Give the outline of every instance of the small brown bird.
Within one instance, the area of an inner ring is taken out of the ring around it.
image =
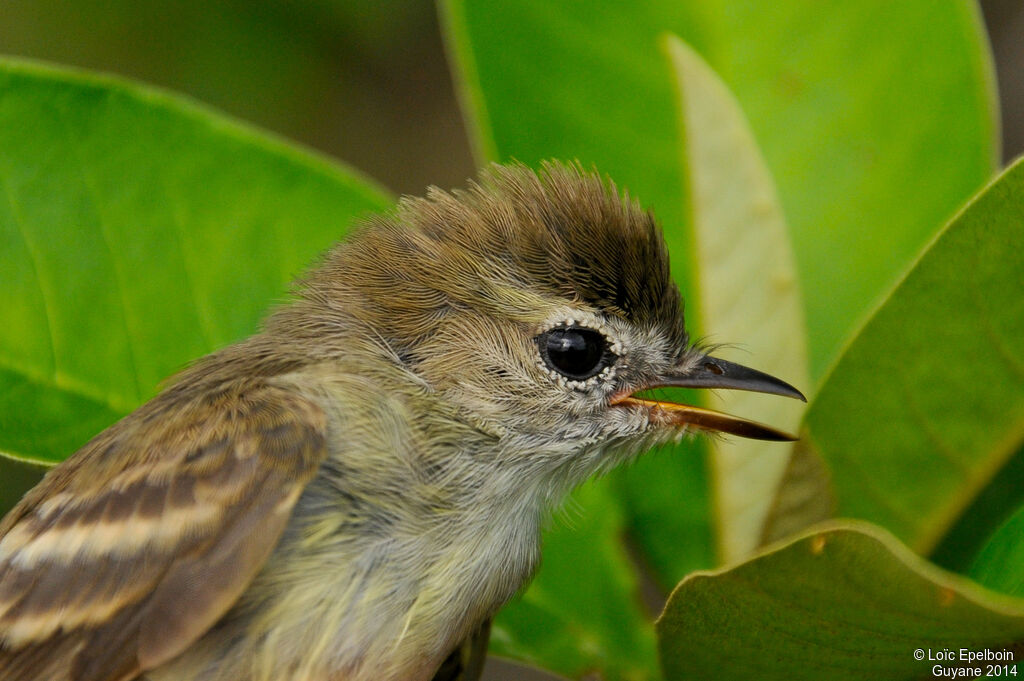
[[[350,238],[334,247],[300,285],[295,300],[272,314],[261,333],[198,361],[155,398],[100,434],[46,476],[0,523],[0,679],[7,681],[428,681],[449,656],[527,583],[538,563],[540,530],[546,515],[573,487],[659,443],[697,429],[772,440],[790,438],[766,426],[701,408],[639,397],[636,392],[659,386],[742,389],[803,398],[795,388],[765,374],[708,356],[689,342],[663,239],[653,218],[596,175],[552,163],[538,175],[522,166],[494,167],[467,191],[402,200],[393,216],[372,218]]]

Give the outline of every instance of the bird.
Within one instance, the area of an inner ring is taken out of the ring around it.
[[[96,436],[43,478],[0,522],[0,678],[9,681],[428,681],[470,642],[477,649],[490,619],[529,582],[539,563],[543,524],[575,486],[635,458],[655,445],[704,432],[785,441],[794,436],[739,417],[651,396],[650,389],[667,386],[748,390],[803,399],[798,389],[765,373],[717,358],[688,333],[664,238],[653,214],[595,170],[551,160],[534,171],[523,164],[491,165],[464,189],[402,198],[390,212],[364,218],[353,232],[322,255],[254,335],[202,358],[171,379],[161,393]]]

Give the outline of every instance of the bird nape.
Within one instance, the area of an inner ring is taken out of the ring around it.
[[[574,486],[660,443],[700,430],[776,440],[792,439],[771,427],[694,406],[647,398],[642,391],[661,386],[750,390],[803,399],[795,388],[769,375],[709,356],[690,342],[660,229],[652,216],[598,175],[552,162],[536,173],[521,165],[493,166],[466,190],[402,199],[393,213],[368,219],[299,282],[295,299],[271,313],[260,333],[196,362],[153,399],[100,434],[48,474],[0,523],[0,677],[8,681],[217,681],[430,680],[438,669],[479,669],[453,652],[468,640],[478,659],[489,619],[529,581],[538,563],[543,520]]]

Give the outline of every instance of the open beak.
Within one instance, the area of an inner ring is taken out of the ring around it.
[[[794,441],[797,437],[763,424],[700,407],[646,398],[636,397],[635,392],[612,396],[610,405],[639,407],[647,408],[651,422],[660,425],[686,425],[705,430],[721,432],[754,439],[778,441]],[[663,376],[639,390],[649,390],[662,387],[715,388],[743,390],[784,396],[807,401],[802,393],[792,386],[768,374],[734,363],[705,355],[693,370]]]

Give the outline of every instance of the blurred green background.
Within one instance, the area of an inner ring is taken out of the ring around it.
[[[0,53],[30,57],[124,75],[182,93],[347,162],[400,193],[421,193],[428,184],[449,187],[462,184],[475,170],[446,64],[434,3],[421,0],[296,0],[288,3],[265,0],[73,0],[11,0],[0,5]]]
[[[6,0],[0,9],[0,53],[24,56],[120,74],[184,93],[233,115],[344,160],[398,193],[420,194],[427,185],[460,186],[476,171],[450,78],[433,3],[422,0],[294,0],[288,3],[265,0],[152,0],[141,3],[124,0]],[[997,64],[1004,132],[1004,157],[1013,158],[1024,150],[1024,6],[1019,0],[984,0],[983,6]]]

